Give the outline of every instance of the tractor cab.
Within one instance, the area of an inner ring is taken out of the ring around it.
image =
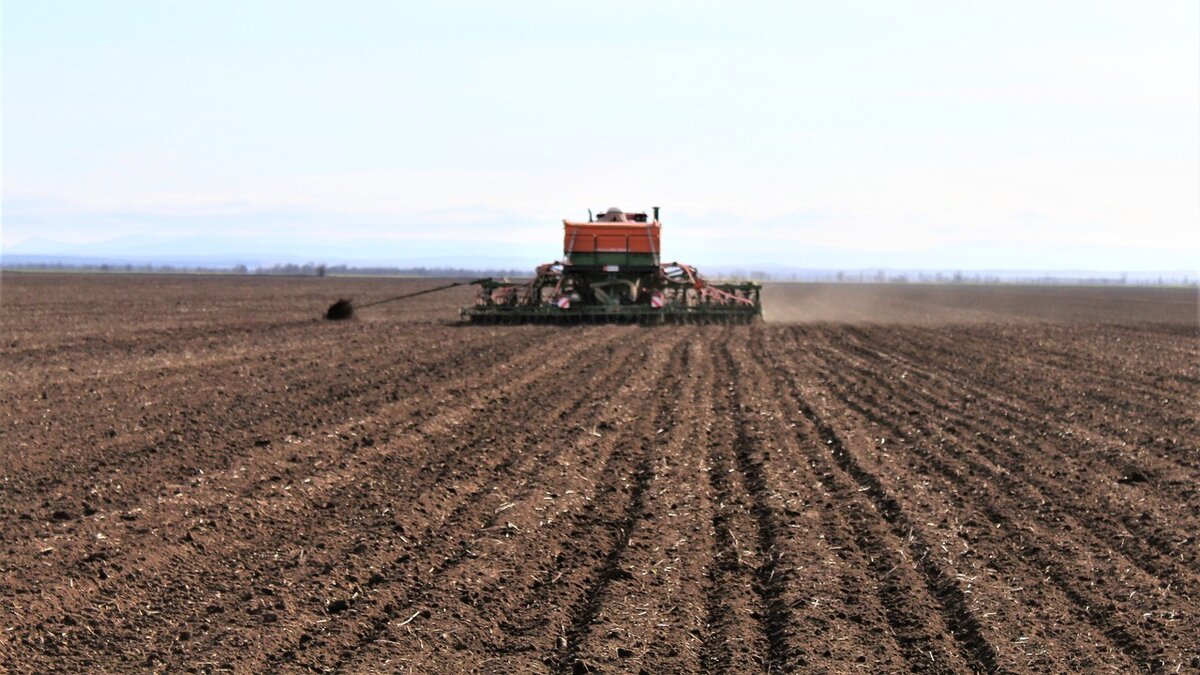
[[[644,212],[623,212],[619,207],[611,207],[593,219],[589,210],[589,222],[608,223],[648,223],[648,215]]]

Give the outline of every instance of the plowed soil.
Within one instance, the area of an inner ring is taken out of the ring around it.
[[[478,327],[453,324],[469,288],[372,308],[347,323],[320,319],[329,302],[344,296],[363,302],[438,284],[427,281],[5,274],[0,301],[0,671],[372,672],[1195,672],[1200,666],[1200,349],[1194,289],[773,286],[766,291],[767,323],[745,327]]]

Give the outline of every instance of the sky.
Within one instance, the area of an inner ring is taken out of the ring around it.
[[[846,268],[1178,270],[1200,266],[1200,3],[1190,0],[1121,1],[575,2],[461,2],[210,0],[5,0],[2,11],[2,222],[0,250],[11,255],[68,251],[274,253],[295,258],[388,261],[552,260],[561,254],[561,218],[586,218],[586,209],[662,207],[664,255],[699,264]]]

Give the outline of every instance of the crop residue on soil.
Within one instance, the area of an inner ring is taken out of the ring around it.
[[[1182,672],[1200,667],[1200,422],[1200,350],[1193,290],[770,287],[764,301],[778,323],[733,327],[460,327],[451,323],[470,288],[364,310],[360,322],[314,321],[331,297],[383,297],[425,284],[390,280],[85,277],[70,275],[5,275],[0,362],[0,564],[4,577],[0,663],[16,672],[178,670],[413,672],[909,672]]]

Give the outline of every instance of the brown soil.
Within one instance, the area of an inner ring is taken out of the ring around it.
[[[1194,290],[776,286],[767,291],[768,317],[847,321],[724,327],[473,327],[452,323],[470,288],[366,309],[347,322],[323,321],[324,309],[339,296],[362,303],[435,284],[424,281],[6,274],[0,300],[0,669],[26,672],[168,670],[414,672],[993,672],[1196,671],[1200,666],[1200,347]]]

